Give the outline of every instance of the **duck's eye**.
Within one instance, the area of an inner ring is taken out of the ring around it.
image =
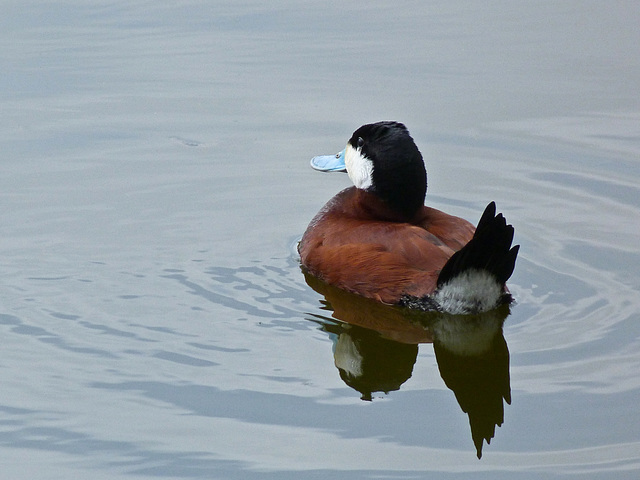
[[[364,145],[364,139],[362,137],[358,137],[357,143],[357,147],[360,148]]]

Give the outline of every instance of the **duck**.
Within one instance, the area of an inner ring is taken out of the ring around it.
[[[513,298],[506,284],[514,271],[519,245],[512,246],[515,231],[500,212],[496,214],[496,204],[492,201],[485,208],[476,227],[467,220],[425,205],[427,189],[427,174],[423,157],[405,125],[395,121],[382,121],[361,126],[352,134],[344,150],[337,154],[313,157],[311,164],[317,170],[328,172],[346,172],[354,185],[339,192],[325,204],[310,222],[298,244],[298,251],[303,271],[336,288],[386,304],[424,311],[434,311],[458,315],[483,313],[512,302]]]

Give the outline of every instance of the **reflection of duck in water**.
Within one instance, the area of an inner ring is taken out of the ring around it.
[[[511,247],[514,231],[501,214],[496,215],[496,208],[493,202],[487,206],[476,229],[467,221],[424,205],[427,186],[426,172],[422,156],[404,125],[396,122],[380,122],[359,127],[351,137],[344,152],[336,156],[315,158],[312,165],[323,170],[346,170],[354,185],[337,194],[320,211],[310,223],[299,244],[301,261],[306,270],[331,285],[386,304],[398,304],[421,310],[438,311],[456,314],[488,311],[512,300],[504,284],[513,272],[519,246]],[[338,165],[326,165],[327,157]]]
[[[495,426],[503,424],[504,414],[503,399],[510,404],[509,353],[501,328],[509,312],[508,305],[479,315],[454,315],[418,312],[384,305],[368,299],[348,293],[320,281],[311,275],[305,274],[306,282],[315,290],[325,296],[327,308],[339,322],[322,317],[318,318],[324,330],[334,335],[334,361],[344,382],[361,393],[363,400],[371,400],[374,392],[388,392],[398,390],[411,376],[417,356],[419,343],[433,343],[440,374],[448,388],[453,391],[462,410],[468,414],[473,441],[480,459],[484,439],[489,443],[495,432]]]
[[[370,299],[354,295],[327,284],[305,272],[305,279],[312,288],[326,297],[327,309],[333,311],[332,316],[341,321],[335,322],[320,317],[324,330],[334,335],[334,361],[344,382],[361,393],[363,400],[371,400],[374,392],[388,392],[398,390],[403,383],[410,378],[418,351],[418,343],[431,343],[431,332],[421,324],[409,322],[401,309],[381,304]]]
[[[431,323],[434,339],[434,351],[441,376],[448,388],[453,391],[462,410],[468,414],[472,437],[479,459],[482,454],[483,439],[489,444],[494,435],[496,426],[501,426],[504,420],[504,402],[511,404],[509,365],[509,351],[503,335],[502,325],[509,313],[508,306],[502,308],[476,315],[455,316],[440,315]]]
[[[362,400],[372,401],[372,393],[379,392],[389,393],[400,389],[401,385],[410,378],[418,353],[418,345],[401,343],[384,338],[377,332],[360,327],[342,323],[325,323],[323,327],[325,331],[332,333],[336,335],[334,346],[334,360],[343,381],[348,385],[362,394]]]

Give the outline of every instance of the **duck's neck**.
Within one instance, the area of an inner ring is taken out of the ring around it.
[[[421,157],[419,162],[412,162],[397,166],[391,171],[385,172],[373,172],[374,177],[373,186],[366,191],[372,194],[381,200],[389,211],[393,212],[392,216],[403,219],[399,221],[410,221],[423,208],[427,189],[427,174]]]
[[[356,189],[357,193],[357,202],[362,210],[363,215],[370,219],[394,222],[401,222],[414,223],[420,216],[423,206],[422,200],[419,205],[413,209],[405,211],[395,208],[387,201],[383,200],[380,196],[372,192]]]

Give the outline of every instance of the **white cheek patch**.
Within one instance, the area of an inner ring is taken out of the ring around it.
[[[356,149],[348,143],[345,152],[345,163],[348,175],[355,186],[360,189],[366,190],[372,186],[372,179],[373,163],[361,154],[361,149]]]

